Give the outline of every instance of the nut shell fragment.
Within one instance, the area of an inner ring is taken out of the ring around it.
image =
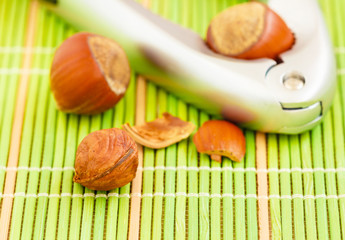
[[[124,130],[137,142],[142,145],[148,147],[155,149],[164,148],[180,141],[186,138],[188,138],[195,128],[195,126],[193,123],[184,121],[167,113],[163,113],[163,117],[155,120],[151,122],[148,122],[143,125],[135,126],[132,127],[127,123],[123,126]]]
[[[245,154],[246,149],[245,142],[245,138],[240,128],[233,124],[229,122],[222,120],[209,120],[204,123],[193,137],[193,141],[196,146],[198,152],[207,154],[211,155],[211,159],[216,161],[221,162],[221,156],[227,157],[234,161],[240,162],[243,158]]]
[[[130,182],[135,176],[138,165],[138,157],[137,146],[134,140],[124,131],[120,129],[113,128],[111,129],[106,129],[93,132],[84,138],[78,147],[76,155],[75,168],[75,174],[73,181],[78,183],[90,189],[97,190],[109,190],[123,186]]]

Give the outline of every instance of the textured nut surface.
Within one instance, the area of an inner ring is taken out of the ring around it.
[[[193,137],[193,141],[196,147],[198,152],[207,154],[211,155],[211,159],[221,162],[221,156],[225,156],[229,158],[234,161],[240,162],[243,158],[245,154],[246,149],[245,142],[245,138],[242,132],[242,130],[235,125],[227,121],[221,120],[209,120],[204,123]]]
[[[126,91],[130,80],[130,69],[128,60],[124,51],[115,41],[98,35],[87,33],[78,33],[65,40],[55,53],[51,68],[50,79],[51,89],[59,109],[65,112],[84,114],[94,114],[102,112],[112,107],[122,98]]]
[[[130,182],[135,176],[138,165],[138,157],[137,146],[134,140],[124,131],[120,129],[113,128],[111,129],[106,129],[93,132],[84,138],[78,147],[76,155],[74,181],[90,189],[97,190],[109,190],[123,186]]]
[[[236,5],[222,12],[212,20],[210,29],[209,29],[213,44],[217,49],[219,51],[226,55],[236,55],[240,54],[258,41],[264,29],[265,14],[266,10],[263,4],[254,2],[249,4],[242,4]]]

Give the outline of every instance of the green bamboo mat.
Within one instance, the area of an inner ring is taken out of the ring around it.
[[[35,17],[35,27],[34,44],[28,48],[24,47],[32,2],[28,0],[0,0],[0,211],[6,199],[13,199],[8,227],[8,239],[128,239],[131,219],[131,184],[108,192],[88,190],[72,182],[75,152],[78,144],[89,132],[104,128],[119,127],[126,122],[135,123],[137,75],[133,72],[130,87],[124,98],[112,109],[102,114],[90,117],[64,114],[56,110],[49,88],[49,69],[54,50],[64,39],[76,32],[69,24],[40,7]],[[245,130],[247,145],[247,155],[242,163],[234,163],[225,158],[221,164],[210,160],[208,156],[198,154],[190,138],[165,149],[155,150],[143,148],[142,184],[139,226],[138,232],[141,239],[164,239],[264,239],[260,232],[261,220],[258,215],[258,190],[256,160],[256,132]],[[300,135],[293,136],[266,134],[268,168],[260,171],[268,175],[268,212],[269,236],[273,239],[345,239],[345,160],[344,145],[345,99],[345,2],[341,0],[319,0],[333,40],[338,67],[338,87],[333,106],[322,124],[311,131]],[[192,29],[204,36],[208,21],[219,11],[241,0],[151,0],[150,5],[151,10],[175,22]],[[146,88],[146,120],[152,120],[166,111],[183,119],[191,121],[198,126],[212,117],[148,82]],[[29,74],[29,78],[17,167],[8,167],[8,163],[16,104],[20,79],[23,74]],[[15,189],[11,194],[4,192],[6,177],[12,172],[16,172]],[[30,54],[31,64],[30,69],[22,69],[25,54]]]

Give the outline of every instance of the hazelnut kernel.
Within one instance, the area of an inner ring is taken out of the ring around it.
[[[78,183],[90,189],[97,190],[109,190],[123,186],[129,183],[135,177],[138,165],[138,154],[136,142],[124,131],[116,128],[106,129],[93,132],[86,136],[79,145],[77,150],[75,164],[75,174],[73,181]]]

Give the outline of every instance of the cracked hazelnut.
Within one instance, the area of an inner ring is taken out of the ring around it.
[[[281,61],[279,55],[283,52],[291,49],[295,41],[294,35],[280,16],[267,6],[266,4],[258,2],[250,2],[239,4],[224,10],[213,18],[208,28],[206,40],[211,49],[218,53],[231,57],[245,59],[271,58],[277,61]]]
[[[134,140],[124,131],[120,129],[113,128],[111,129],[106,129],[93,132],[86,136],[79,145],[77,150],[75,164],[75,174],[73,181],[78,183],[90,189],[97,190],[109,190],[123,186],[129,183],[135,177],[138,165],[138,155],[137,146]]]
[[[104,111],[112,107],[124,96],[130,81],[130,69],[126,54],[120,46],[114,41],[99,35],[88,33],[78,33],[65,40],[62,44],[56,51],[51,68],[51,78],[50,85],[58,107],[62,111],[70,113],[87,114],[96,114]]]

